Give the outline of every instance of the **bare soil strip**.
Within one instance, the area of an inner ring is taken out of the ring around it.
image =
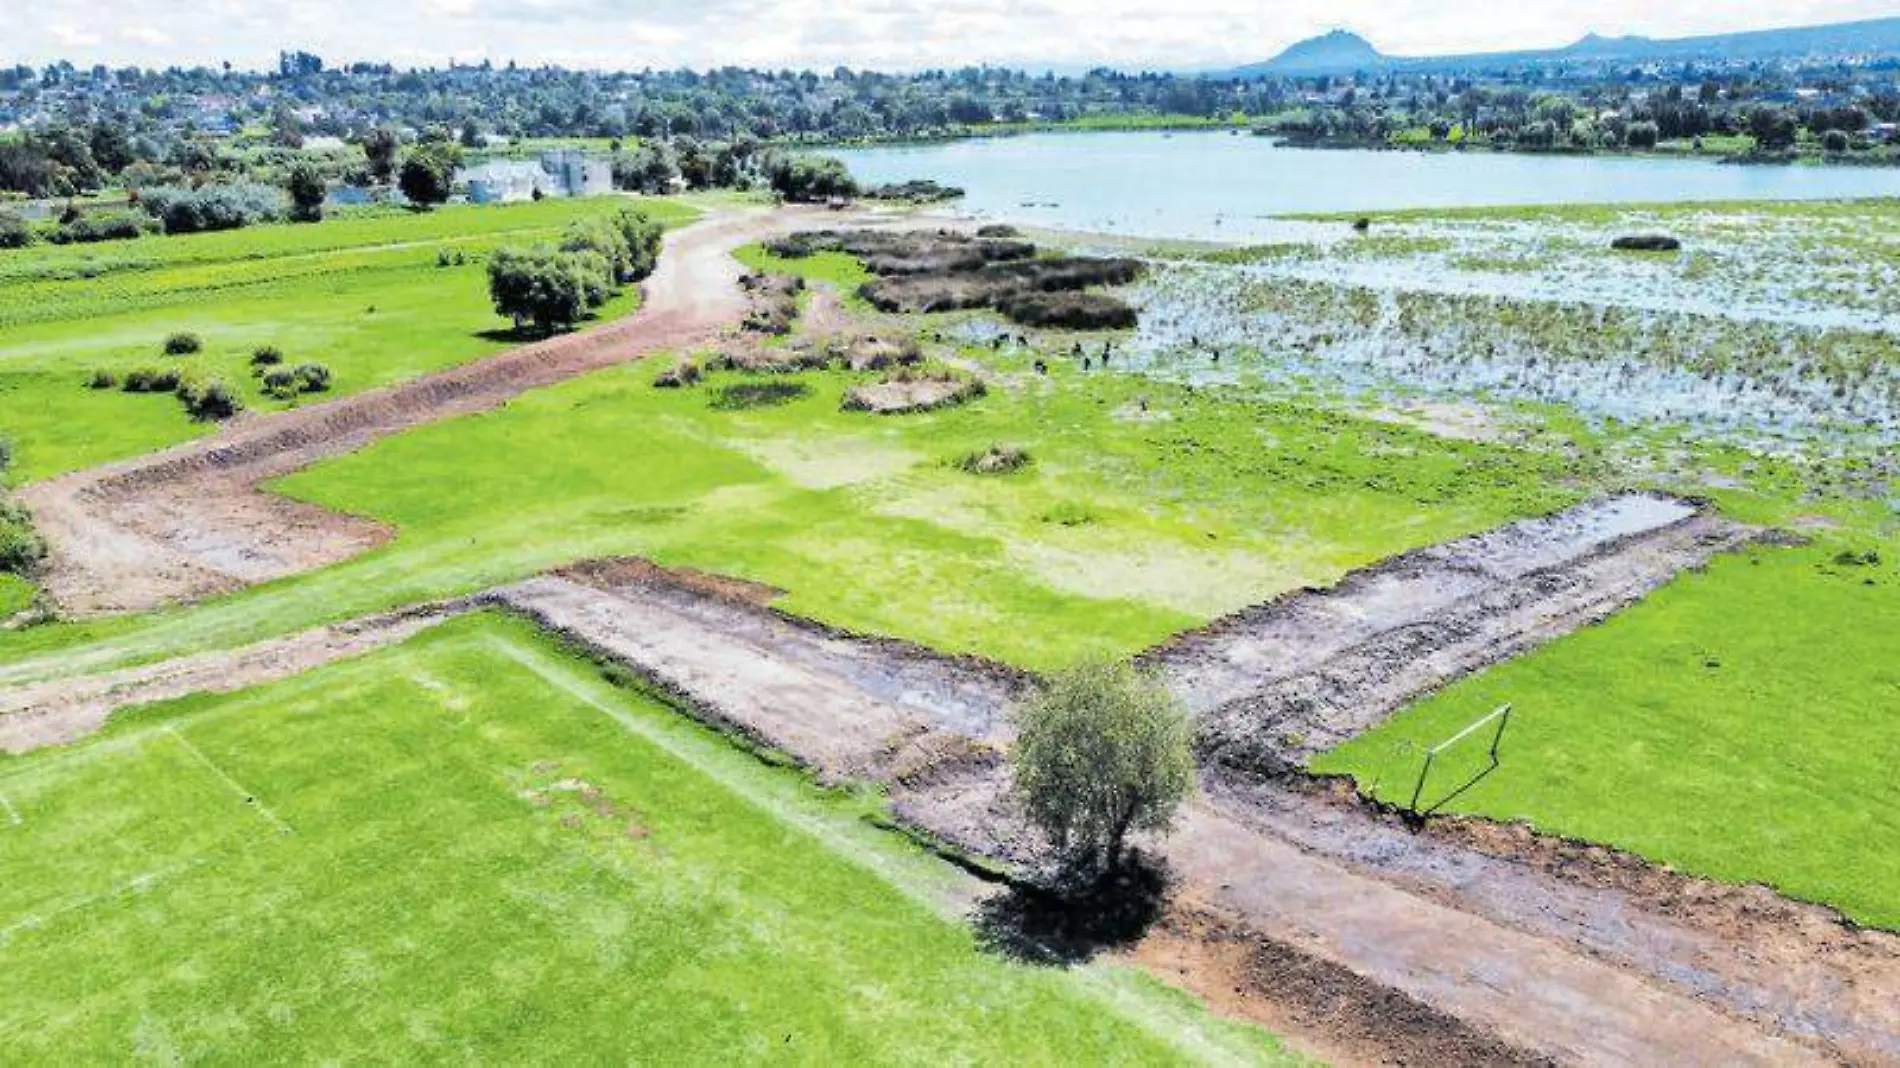
[[[41,587],[63,615],[77,617],[154,608],[167,603],[200,599],[350,558],[392,535],[383,525],[258,491],[259,483],[423,423],[491,409],[528,390],[661,351],[689,348],[709,341],[743,317],[748,304],[736,285],[742,269],[728,253],[763,236],[804,225],[808,212],[786,211],[718,215],[668,234],[657,270],[643,285],[643,307],[624,320],[548,340],[402,384],[296,410],[239,419],[216,435],[158,453],[38,483],[20,492],[51,548]]]
[[[1765,536],[1766,532],[1728,521],[1683,501],[1647,495],[1627,495],[1593,501],[1551,516],[1528,520],[1396,557],[1348,576],[1333,588],[1298,592],[1181,636],[1141,658],[1164,674],[1200,720],[1203,754],[1217,762],[1259,773],[1276,774],[1303,767],[1308,759],[1372,728],[1415,699],[1463,675],[1526,651],[1614,613],[1680,573]]]
[[[1765,890],[1691,880],[1633,859],[1478,821],[1440,821],[1418,835],[1360,802],[1299,778],[1273,780],[1209,765],[1203,795],[1163,850],[1179,881],[1176,910],[1135,957],[1197,989],[1242,987],[1215,1003],[1295,1033],[1320,1053],[1352,1061],[1510,1063],[1545,1058],[1574,1063],[1799,1063],[1823,1056],[1866,1063],[1900,1063],[1900,937],[1851,929],[1827,909],[1788,902]],[[644,676],[710,722],[792,756],[829,779],[866,778],[886,783],[899,816],[926,834],[998,863],[1030,865],[1037,843],[1006,795],[1007,708],[1028,681],[1009,669],[894,642],[844,635],[766,608],[775,591],[719,576],[668,572],[636,560],[588,564],[472,598],[186,660],[0,692],[0,744],[15,752],[68,740],[95,728],[112,708],[205,690],[235,690],[398,640],[446,615],[483,604],[503,604]]]
[[[231,650],[221,650],[168,661],[8,689],[0,689],[0,752],[21,753],[72,741],[97,731],[116,710],[207,692],[233,692],[302,673],[321,665],[400,642],[473,605],[473,600],[460,600],[411,608],[324,627]]]
[[[1775,1018],[1748,1022],[1710,1005],[1707,991],[1685,977],[1712,971],[1762,1005],[1776,1002],[1746,944],[1712,945],[1694,962],[1656,956],[1637,967],[1600,959],[1577,948],[1589,922],[1642,908],[1642,902],[1612,886],[1565,887],[1560,879],[1527,879],[1512,889],[1515,910],[1546,919],[1541,928],[1516,925],[1460,898],[1313,849],[1281,833],[1246,795],[1216,789],[1195,804],[1164,850],[1186,893],[1289,959],[1316,959],[1336,967],[1335,980],[1364,984],[1355,996],[1444,1013],[1506,1050],[1573,1063],[1802,1063],[1822,1059],[1823,1051],[1789,1040]],[[1006,797],[1006,773],[999,747],[1008,731],[996,711],[1014,685],[1003,672],[988,672],[897,643],[851,641],[739,601],[645,583],[594,586],[544,577],[498,591],[499,600],[675,693],[710,721],[797,758],[829,778],[872,777],[887,784],[899,815],[928,834],[1001,862],[1025,861],[1033,839]],[[1900,965],[1853,976],[1879,998],[1900,994]],[[1447,839],[1421,840],[1454,865],[1466,850]],[[1336,1019],[1317,1005],[1289,1005],[1286,1018]],[[1670,932],[1670,916],[1644,916],[1651,930]],[[1301,992],[1261,989],[1258,998],[1301,998]],[[1710,940],[1706,931],[1679,931],[1679,943]],[[1353,1023],[1354,1043],[1380,1028]],[[1424,1049],[1389,1051],[1416,1060]]]

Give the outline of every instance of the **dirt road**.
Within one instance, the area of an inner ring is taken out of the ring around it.
[[[1764,890],[1691,880],[1630,858],[1478,822],[1438,822],[1419,834],[1300,777],[1276,779],[1213,762],[1203,767],[1203,794],[1161,850],[1179,879],[1176,910],[1135,956],[1223,1006],[1288,1030],[1319,1053],[1360,1061],[1634,1063],[1900,1063],[1900,937],[1851,929],[1826,909],[1789,902]],[[765,608],[773,592],[710,576],[680,576],[634,562],[603,563],[525,581],[461,602],[179,662],[1,693],[0,743],[17,750],[67,739],[94,727],[110,707],[202,689],[233,689],[395,640],[445,614],[480,605],[502,604],[638,672],[712,723],[797,758],[826,778],[882,781],[899,816],[935,837],[1004,864],[1028,861],[1037,841],[1006,796],[1007,708],[1028,681],[1012,671],[895,642],[842,635]],[[1522,576],[1575,561],[1577,523],[1496,531],[1495,573]],[[1591,559],[1657,559],[1651,538],[1696,522],[1634,506],[1658,522],[1599,541]],[[1552,618],[1534,612],[1511,618],[1533,631]],[[1489,637],[1510,646],[1508,627]]]
[[[1206,792],[1164,848],[1186,895],[1237,919],[1254,937],[1332,963],[1370,988],[1393,991],[1512,1047],[1568,1063],[1805,1063],[1840,1053],[1871,1061],[1900,1058],[1900,989],[1900,953],[1888,935],[1850,941],[1799,926],[1783,934],[1784,943],[1804,939],[1811,966],[1799,977],[1763,971],[1753,931],[1725,932],[1714,915],[1673,916],[1628,887],[1572,884],[1558,872],[1524,868],[1493,884],[1512,864],[1447,837],[1410,836],[1352,808],[1298,810],[1279,787],[1249,779],[1253,791],[1219,786]],[[871,776],[887,784],[898,814],[931,834],[1002,862],[1023,860],[1034,839],[1005,797],[1007,727],[985,706],[1012,688],[1003,677],[896,643],[850,641],[742,602],[644,583],[592,585],[544,577],[500,590],[501,601],[648,677],[698,708],[711,721],[793,755],[829,777]],[[1377,863],[1378,853],[1408,853],[1407,862]]]
[[[1333,588],[1297,592],[1181,636],[1141,658],[1166,676],[1200,721],[1203,751],[1221,763],[1267,774],[1281,773],[1375,726],[1412,700],[1457,678],[1606,617],[1677,575],[1769,534],[1722,519],[1686,502],[1650,495],[1627,495],[1593,501],[1551,516],[1515,522],[1477,535],[1407,553],[1349,575]]]
[[[643,306],[628,318],[528,346],[401,384],[295,410],[241,418],[211,437],[158,453],[38,483],[20,491],[51,547],[41,587],[63,616],[83,617],[200,599],[348,558],[387,539],[392,533],[380,524],[257,491],[259,483],[419,424],[493,408],[528,390],[657,352],[687,348],[711,341],[742,317],[748,305],[736,284],[742,269],[729,252],[765,235],[836,219],[795,209],[719,213],[668,234],[656,271],[643,285]]]

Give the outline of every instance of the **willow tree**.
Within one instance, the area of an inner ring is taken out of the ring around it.
[[[1191,726],[1187,711],[1160,682],[1123,663],[1090,662],[1052,677],[1038,693],[1012,711],[1017,737],[1013,751],[1014,787],[1032,821],[1045,832],[1065,863],[1117,871],[1126,860],[1126,838],[1133,831],[1166,831],[1195,784]]]

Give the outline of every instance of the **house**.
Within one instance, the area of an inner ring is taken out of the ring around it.
[[[496,203],[532,199],[538,194],[543,197],[567,197],[600,195],[613,192],[612,166],[607,160],[589,159],[579,149],[560,149],[544,153],[539,161],[513,160],[494,160],[464,169],[457,176],[457,184],[466,186],[469,200],[474,203]]]

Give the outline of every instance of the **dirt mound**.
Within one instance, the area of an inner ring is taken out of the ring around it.
[[[877,371],[918,364],[923,361],[923,351],[914,338],[908,337],[887,338],[871,335],[860,335],[855,337],[836,339],[830,345],[831,354],[847,369],[858,372]]]
[[[896,313],[926,313],[995,306],[1010,300],[1019,300],[1034,294],[1079,290],[1092,286],[1123,285],[1138,278],[1142,266],[1135,260],[1062,257],[986,264],[976,267],[880,278],[862,286],[861,295],[877,310]]]
[[[957,405],[985,394],[986,388],[980,380],[943,374],[900,375],[881,382],[854,388],[847,392],[841,406],[843,410],[868,412],[881,415],[899,414],[926,411]]]
[[[1131,329],[1137,325],[1138,317],[1134,308],[1115,297],[1090,293],[1035,293],[1004,297],[997,302],[997,309],[1012,321],[1026,326],[1085,331]]]
[[[799,313],[798,299],[805,287],[803,279],[797,276],[748,273],[740,277],[739,286],[750,297],[751,305],[741,323],[741,328],[747,332],[776,336],[782,336],[790,333]]]

